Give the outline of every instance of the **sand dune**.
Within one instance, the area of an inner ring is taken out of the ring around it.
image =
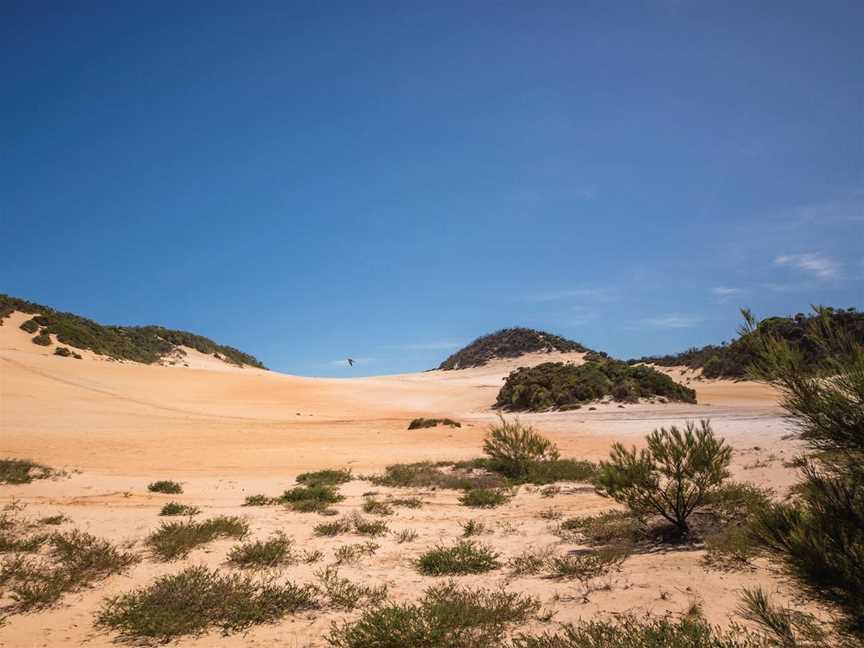
[[[514,367],[550,360],[581,362],[581,354],[538,354],[466,370],[352,379],[303,378],[255,369],[235,368],[191,351],[186,365],[164,366],[113,362],[86,352],[83,361],[53,356],[50,348],[37,347],[17,325],[26,317],[16,313],[0,327],[0,456],[27,458],[71,471],[69,477],[0,488],[0,504],[18,498],[33,516],[62,511],[84,530],[116,540],[139,540],[159,524],[158,509],[169,497],[147,493],[146,483],[161,477],[185,482],[184,502],[199,505],[207,512],[248,515],[259,538],[281,528],[304,546],[330,551],[335,541],[311,537],[312,517],[275,508],[240,508],[245,496],[254,492],[278,494],[303,470],[345,466],[364,474],[395,462],[477,457],[486,428],[496,415],[490,408],[503,379]],[[636,444],[656,426],[680,423],[685,418],[711,417],[716,431],[735,446],[734,475],[784,491],[796,478],[782,463],[796,452],[772,391],[756,384],[698,380],[680,369],[671,372],[696,390],[699,404],[598,405],[597,409],[521,416],[557,442],[564,456],[602,459],[614,439]],[[680,611],[695,600],[701,601],[710,620],[725,624],[737,604],[737,593],[743,585],[763,584],[786,600],[795,594],[767,569],[729,574],[704,571],[699,551],[632,557],[610,591],[595,594],[587,605],[567,598],[568,587],[537,578],[520,579],[509,586],[536,595],[558,611],[557,622],[613,611]],[[427,507],[398,516],[392,527],[417,529],[421,539],[409,548],[384,538],[379,554],[363,567],[345,571],[374,582],[389,583],[395,598],[414,598],[429,581],[411,568],[407,560],[423,547],[454,536],[457,521],[483,517],[497,530],[488,540],[505,555],[514,555],[527,545],[561,544],[537,513],[550,506],[569,515],[606,510],[611,503],[582,488],[549,500],[524,487],[507,508],[481,514],[457,505],[455,492],[423,492]],[[176,571],[179,566],[145,561],[123,576],[113,577],[96,589],[70,595],[54,610],[11,617],[0,633],[0,646],[111,645],[113,638],[92,628],[93,615],[103,597],[146,583],[155,575]],[[215,635],[180,641],[184,646],[324,645],[320,636],[341,613],[318,613],[251,630],[248,635],[227,637]],[[443,427],[409,431],[406,424],[416,416],[447,416],[463,422],[462,429]],[[342,488],[348,498],[336,507],[345,511],[356,509],[370,484],[358,480]],[[231,543],[221,541],[194,555],[190,562],[219,565]],[[311,580],[311,566],[291,569],[291,578]],[[553,604],[553,594],[565,596]]]

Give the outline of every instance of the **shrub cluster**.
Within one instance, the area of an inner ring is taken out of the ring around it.
[[[248,524],[243,518],[228,516],[218,516],[207,520],[197,521],[190,520],[179,522],[163,522],[159,528],[147,537],[146,543],[160,560],[167,561],[184,558],[195,548],[219,538],[233,538],[242,539],[248,532]]]
[[[5,458],[0,460],[0,483],[13,484],[20,484],[29,483],[35,480],[48,478],[56,473],[50,468],[27,459],[13,459]]]
[[[327,484],[314,483],[308,486],[297,486],[284,492],[277,500],[297,512],[320,512],[324,510],[331,504],[344,500],[344,496],[338,493],[335,487]]]
[[[558,362],[545,363],[532,367],[524,367],[511,372],[497,396],[496,407],[512,410],[543,411],[551,409],[566,409],[609,396],[617,401],[632,402],[642,398],[660,396],[673,400],[692,403],[696,402],[695,391],[675,382],[668,376],[650,367],[628,365],[619,361],[608,360],[597,362],[587,362],[579,366]]]
[[[445,425],[450,427],[461,428],[461,423],[449,418],[415,418],[410,423],[408,427],[409,430],[435,427],[439,425]]]
[[[449,547],[441,546],[434,547],[422,555],[417,561],[418,570],[425,575],[439,576],[444,575],[454,575],[477,574],[488,572],[499,568],[501,564],[498,560],[499,555],[488,546],[471,541],[462,540]]]
[[[556,335],[532,329],[516,327],[502,330],[480,337],[467,346],[453,354],[438,366],[440,370],[462,369],[481,366],[496,358],[511,358],[534,352],[584,352],[589,350],[583,345]]]

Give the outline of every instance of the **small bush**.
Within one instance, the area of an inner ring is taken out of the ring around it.
[[[367,520],[356,514],[352,517],[352,521],[355,533],[366,536],[375,537],[381,536],[387,534],[389,529],[386,523],[380,520]]]
[[[557,556],[550,558],[548,564],[551,571],[550,577],[562,579],[576,579],[584,583],[592,579],[620,569],[621,565],[627,556],[621,552],[607,551],[597,551],[583,554],[567,554],[563,556]]]
[[[464,506],[476,508],[493,508],[501,505],[505,503],[509,500],[508,494],[502,490],[494,489],[474,489],[466,492],[463,496],[459,498],[459,502]]]
[[[385,516],[393,514],[393,509],[388,503],[379,501],[373,498],[367,498],[362,505],[362,510],[367,513],[372,514]]]
[[[257,624],[274,622],[286,615],[319,607],[315,594],[315,588],[308,585],[302,586],[291,583],[280,584],[270,581],[256,581],[252,577],[238,574],[224,575],[200,566],[188,568],[177,574],[160,577],[150,585],[126,594],[109,599],[97,615],[97,624],[109,628],[130,639],[148,639],[166,642],[178,636],[201,634],[211,627],[219,628],[225,633],[238,632]]]
[[[552,461],[534,462],[527,465],[527,473],[524,478],[524,482],[536,485],[542,485],[565,481],[592,483],[597,474],[598,467],[595,463],[583,460],[565,459],[558,459]]]
[[[30,334],[36,333],[40,328],[38,323],[32,319],[23,321],[19,328]]]
[[[357,544],[340,546],[334,553],[335,564],[339,565],[344,564],[352,564],[357,562],[361,557],[374,555],[379,548],[379,545],[371,541]]]
[[[298,512],[320,512],[326,509],[329,504],[341,501],[345,498],[338,493],[334,486],[323,484],[314,484],[307,486],[298,486],[284,492],[279,500]]]
[[[64,515],[60,514],[55,515],[43,517],[38,520],[40,524],[46,525],[50,525],[54,526],[63,524],[67,519]]]
[[[396,540],[398,544],[408,543],[412,542],[418,538],[418,534],[415,530],[409,529],[404,529],[395,534]]]
[[[269,505],[274,503],[274,500],[262,494],[255,494],[257,495],[246,496],[243,506],[264,506]]]
[[[698,430],[692,421],[687,421],[683,431],[674,426],[667,430],[661,427],[647,437],[647,448],[638,453],[635,448],[629,451],[620,443],[614,444],[609,462],[601,462],[597,478],[598,492],[628,506],[637,515],[660,515],[674,525],[679,535],[685,537],[689,532],[688,517],[698,508],[704,505],[706,497],[727,478],[732,449],[721,439],[715,438],[709,421],[703,420]]]
[[[597,545],[632,545],[645,537],[644,525],[631,512],[607,511],[596,515],[564,520],[561,524],[562,530],[580,533],[589,543]]]
[[[47,534],[39,534],[28,536],[24,536],[5,532],[0,534],[0,553],[22,552],[29,553],[38,551],[49,538]]]
[[[72,356],[72,352],[68,348],[64,347],[56,347],[54,352],[54,356],[55,355],[63,357],[68,357]]]
[[[328,469],[319,471],[303,473],[297,476],[296,481],[307,486],[336,485],[349,482],[353,478],[350,469]]]
[[[385,475],[371,476],[370,481],[379,486],[417,488],[440,488],[458,490],[468,490],[474,488],[496,488],[505,485],[506,481],[499,475],[481,469],[456,467],[447,473],[441,468],[445,466],[453,466],[452,463],[435,464],[430,462],[420,462],[411,464],[396,464],[385,467]]]
[[[11,484],[23,484],[32,482],[33,480],[50,478],[55,473],[52,469],[48,467],[26,459],[0,459],[0,483]]]
[[[508,560],[507,565],[513,575],[535,575],[543,572],[553,554],[550,549],[530,549],[524,551],[520,554]]]
[[[42,332],[32,338],[32,342],[37,345],[42,346],[50,346],[52,342],[51,341],[51,337],[46,332]]]
[[[353,529],[353,522],[348,518],[344,518],[339,520],[335,520],[331,522],[320,523],[313,528],[313,533],[318,536],[333,537],[341,534],[348,533]]]
[[[497,559],[499,555],[493,551],[488,546],[469,541],[461,541],[454,545],[449,547],[438,546],[426,552],[418,559],[417,564],[419,571],[425,575],[439,576],[444,575],[457,575],[485,573],[499,568],[501,564]]]
[[[408,427],[409,430],[434,427],[441,425],[445,425],[450,427],[461,428],[461,423],[448,418],[417,418],[412,420]]]
[[[281,533],[277,533],[268,540],[259,540],[242,544],[234,547],[228,554],[228,562],[238,567],[255,569],[270,568],[293,563],[299,560],[292,550],[294,541]]]
[[[409,497],[407,498],[392,498],[387,501],[387,503],[393,506],[399,506],[413,509],[422,508],[424,501],[418,497]]]
[[[239,517],[219,516],[201,521],[163,522],[159,529],[150,534],[145,542],[159,559],[166,561],[184,558],[195,548],[219,538],[229,538],[242,539],[248,532],[248,523]]]
[[[421,599],[415,603],[388,603],[376,606],[364,612],[359,619],[334,626],[326,639],[332,648],[475,648],[500,645],[501,636],[511,625],[526,622],[541,606],[536,599],[516,593],[481,589],[473,590],[449,582],[428,588]]]
[[[533,430],[531,426],[523,426],[518,419],[509,421],[499,414],[499,424],[490,426],[489,431],[483,445],[483,451],[492,461],[497,471],[509,477],[520,479],[527,475],[532,464],[557,460],[560,456],[554,443]]]
[[[169,480],[158,480],[160,481],[153,482],[148,485],[148,491],[167,494],[182,494],[183,490],[181,484],[177,482]]]
[[[364,586],[353,583],[348,579],[339,576],[338,567],[330,566],[315,574],[321,584],[321,589],[331,605],[336,608],[352,610],[362,605],[376,605],[382,602],[387,596],[387,586],[372,587]]]
[[[461,525],[463,531],[462,535],[467,538],[468,537],[477,536],[485,533],[486,527],[484,523],[473,520],[469,520],[469,521]]]
[[[184,504],[172,501],[164,505],[160,511],[160,516],[193,516],[199,514],[202,510],[198,507]]]

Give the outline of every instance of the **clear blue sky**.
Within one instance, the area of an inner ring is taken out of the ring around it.
[[[198,332],[255,354],[273,369],[309,375],[358,375],[425,369],[478,335],[512,324],[543,328],[621,357],[671,351],[733,337],[742,304],[762,315],[804,312],[810,303],[863,308],[864,291],[864,2],[849,2],[283,2],[7,2],[0,4],[0,184],[2,219],[0,290],[110,323],[154,323]],[[348,355],[362,360],[352,371],[331,363]]]

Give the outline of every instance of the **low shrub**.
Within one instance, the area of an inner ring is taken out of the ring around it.
[[[527,475],[530,464],[557,460],[560,454],[554,443],[533,430],[532,426],[523,426],[518,419],[509,421],[499,414],[499,424],[490,426],[483,445],[483,452],[491,459],[496,471],[512,478],[520,479]]]
[[[97,624],[112,629],[128,639],[145,639],[166,642],[179,636],[200,634],[212,627],[218,628],[225,633],[238,632],[258,624],[274,622],[288,614],[319,608],[314,587],[309,585],[282,584],[271,581],[258,581],[249,576],[238,574],[225,575],[201,566],[188,568],[176,574],[161,577],[146,587],[109,599],[97,614]]]
[[[55,526],[62,524],[68,520],[63,514],[57,514],[57,515],[43,517],[38,520],[39,524]]]
[[[463,496],[459,498],[459,502],[464,506],[475,508],[493,508],[506,503],[509,499],[508,493],[499,489],[474,489],[466,492]]]
[[[335,625],[325,639],[332,648],[420,648],[477,648],[500,645],[501,637],[509,627],[526,621],[541,608],[538,600],[521,594],[494,590],[462,588],[451,582],[428,588],[421,599],[414,603],[384,603],[366,610],[358,619]]]
[[[480,574],[497,569],[502,565],[498,560],[499,554],[495,553],[490,547],[470,541],[461,541],[450,547],[438,546],[426,552],[418,559],[417,564],[418,569],[422,574],[435,576],[448,575]]]
[[[491,473],[483,469],[457,467],[451,462],[445,462],[436,464],[431,462],[421,462],[410,464],[395,464],[386,467],[384,475],[377,475],[370,478],[373,483],[380,486],[416,488],[440,488],[458,490],[468,490],[474,488],[496,488],[506,485],[506,480],[497,474]],[[451,467],[450,471],[443,471],[443,467]]]
[[[333,537],[346,533],[348,533],[354,528],[350,518],[343,518],[330,522],[326,522],[318,524],[313,528],[313,533],[318,536]]]
[[[461,428],[461,423],[449,418],[415,418],[410,423],[408,427],[409,430],[435,427],[439,425],[445,425],[450,427]]]
[[[293,510],[300,512],[320,512],[327,509],[328,505],[344,500],[344,496],[338,493],[334,486],[325,484],[313,484],[308,486],[298,486],[284,492],[279,501],[287,505]]]
[[[303,473],[297,476],[296,481],[307,486],[312,486],[329,485],[333,486],[351,481],[353,477],[350,469],[327,469],[314,472],[309,472]]]
[[[183,489],[180,483],[169,480],[160,480],[150,483],[148,486],[148,491],[167,494],[183,494]]]
[[[610,572],[619,570],[627,556],[622,552],[604,550],[575,554],[566,554],[562,556],[554,556],[549,559],[548,565],[551,572],[549,577],[561,579],[576,579],[584,583],[597,577],[602,576]]]
[[[195,548],[219,538],[230,538],[241,539],[248,534],[248,523],[241,518],[230,516],[218,516],[203,521],[163,522],[161,526],[147,537],[146,543],[160,560],[166,561],[184,558]]]
[[[50,346],[52,342],[51,341],[51,337],[46,333],[42,332],[32,338],[32,342],[37,345],[42,346]]]
[[[199,514],[202,510],[198,507],[184,504],[172,501],[164,505],[161,509],[159,514],[162,516],[193,516]]]
[[[72,352],[68,348],[64,347],[55,347],[54,355],[65,357],[72,357]]]
[[[338,547],[334,554],[335,564],[339,565],[344,564],[352,564],[357,562],[361,557],[374,555],[376,551],[380,548],[375,542],[367,541],[367,542],[350,545],[345,545]]]
[[[6,459],[0,459],[0,483],[11,484],[23,484],[32,482],[34,480],[49,478],[55,474],[51,468],[26,459]]]
[[[264,506],[272,504],[278,501],[278,497],[275,501],[274,499],[262,494],[255,494],[257,495],[246,496],[243,506]]]
[[[507,561],[507,565],[513,575],[534,575],[539,574],[544,571],[552,555],[552,551],[548,548],[544,549],[529,549],[516,556],[511,558]]]
[[[354,532],[360,535],[374,537],[383,536],[389,532],[388,524],[381,520],[367,520],[356,514],[352,518]]]
[[[409,508],[413,509],[422,508],[424,501],[418,497],[408,497],[406,498],[393,498],[386,500],[389,505]]]
[[[486,526],[483,522],[479,522],[474,520],[469,520],[469,521],[461,525],[463,531],[462,536],[468,538],[466,537],[478,536],[486,532]]]
[[[415,530],[409,529],[403,529],[395,534],[396,541],[400,544],[412,542],[418,538],[418,534]]]
[[[551,460],[553,461],[535,462],[528,464],[524,482],[536,485],[544,485],[562,481],[567,481],[587,483],[592,483],[597,474],[598,468],[597,464],[585,460],[563,459]]]
[[[388,502],[379,501],[373,498],[367,498],[362,505],[362,510],[367,513],[372,514],[385,516],[393,514],[393,509]]]
[[[31,334],[35,333],[40,329],[39,325],[34,319],[30,319],[23,321],[19,328],[24,331]]]
[[[255,569],[270,568],[297,562],[298,558],[293,551],[294,541],[281,533],[277,533],[267,540],[259,540],[242,544],[234,547],[229,553],[227,559],[229,563],[240,568]]]
[[[590,543],[596,545],[612,545],[629,546],[645,538],[646,534],[644,524],[630,512],[614,511],[608,511],[595,515],[564,520],[560,525],[562,530],[572,532],[577,532]]]
[[[329,566],[315,574],[320,583],[320,588],[332,607],[348,610],[352,610],[361,606],[381,604],[387,596],[387,586],[383,585],[376,587],[372,587],[355,584],[348,579],[339,576],[338,568],[334,566]]]

